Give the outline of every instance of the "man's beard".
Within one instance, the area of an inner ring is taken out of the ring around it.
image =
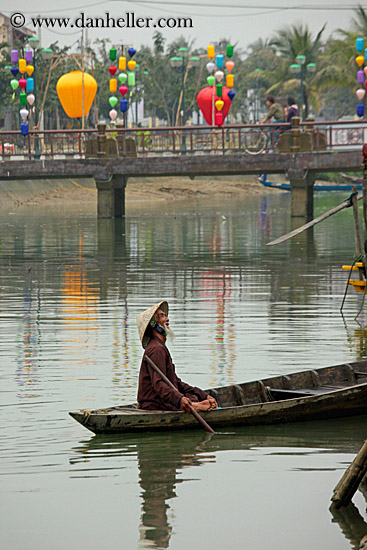
[[[170,343],[173,343],[175,338],[175,334],[174,333],[169,327],[167,324],[164,324],[164,328],[166,332],[166,336]]]

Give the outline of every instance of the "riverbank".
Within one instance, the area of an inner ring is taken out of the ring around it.
[[[154,178],[130,178],[126,190],[126,208],[131,208],[144,201],[165,201],[194,199],[198,200],[222,196],[227,197],[236,196],[241,197],[269,193],[269,189],[260,184],[256,176],[235,176],[217,177],[199,177],[192,180],[186,177]],[[69,178],[65,179],[25,180],[0,181],[0,212],[14,212],[31,208],[44,209],[53,209],[85,212],[97,210],[97,192],[93,178]],[[279,181],[283,181],[285,177],[278,176]]]

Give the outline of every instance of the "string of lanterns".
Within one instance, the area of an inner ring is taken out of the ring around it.
[[[232,101],[235,96],[235,92],[232,89],[234,85],[234,77],[233,70],[235,63],[230,59],[226,60],[223,53],[215,54],[215,49],[213,45],[209,45],[207,51],[209,62],[205,65],[209,74],[207,80],[209,87],[202,89],[197,96],[197,103],[207,123],[210,125],[222,126],[230,108]],[[231,58],[233,55],[233,46],[229,44],[226,47],[226,57]],[[226,85],[223,85],[224,76]]]
[[[364,38],[356,38],[356,50],[358,55],[355,59],[356,63],[359,68],[357,72],[357,80],[359,87],[356,92],[357,99],[361,102],[357,104],[357,116],[362,117],[364,116],[364,105],[363,101],[366,93],[367,87],[367,82],[365,82],[367,74],[367,66],[363,66],[367,61],[367,48],[364,50]],[[365,54],[363,56],[363,49]]]
[[[19,112],[21,117],[21,133],[24,137],[28,135],[28,121],[29,111],[27,108],[28,104],[31,108],[35,102],[34,87],[34,79],[31,77],[34,71],[33,60],[33,51],[30,47],[24,50],[24,58],[20,56],[18,50],[15,49],[11,50],[11,65],[10,70],[13,78],[11,79],[10,84],[13,91],[13,98],[18,89],[20,90],[19,99],[21,108]],[[19,79],[17,77],[19,73]]]
[[[117,71],[116,60],[117,62],[117,49],[114,47],[110,49],[109,56],[112,64],[109,67],[110,78],[109,85],[109,91],[112,94],[116,94],[118,90],[122,97],[120,100],[120,111],[125,114],[128,109],[128,101],[125,97],[129,89],[135,86],[136,80],[134,71],[137,65],[136,61],[133,58],[136,52],[134,48],[129,48],[128,51],[129,60],[125,57],[123,47],[122,50],[122,54],[118,59],[118,68],[120,72],[117,78],[115,78]],[[119,101],[118,97],[114,95],[109,96],[109,102],[111,109],[109,115],[112,123],[114,123],[118,115],[118,113],[115,108]]]

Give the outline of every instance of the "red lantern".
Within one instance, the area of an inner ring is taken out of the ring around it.
[[[218,126],[222,126],[223,124],[223,117],[222,112],[219,112],[215,113],[215,125]]]
[[[117,67],[115,66],[110,66],[109,69],[110,75],[113,76],[114,76],[114,75],[116,72],[117,71]]]
[[[126,94],[128,90],[128,87],[125,85],[121,85],[119,88],[119,90],[122,96],[124,97]]]
[[[23,90],[25,89],[27,82],[27,80],[22,78],[20,79],[19,80],[19,87]]]
[[[214,108],[214,114],[216,110],[215,107],[215,103],[217,100],[221,100],[225,103],[220,113],[215,113],[222,115],[222,124],[223,124],[231,106],[231,101],[228,95],[229,89],[223,85],[222,93],[222,97],[218,97],[215,93],[215,87],[206,87],[201,90],[200,91],[197,97],[197,102],[200,109],[203,114],[205,121],[210,125],[216,124],[215,119],[215,115],[213,118],[213,106]],[[213,99],[213,92],[214,94],[214,102]]]

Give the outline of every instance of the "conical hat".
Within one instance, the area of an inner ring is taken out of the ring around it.
[[[157,304],[151,307],[143,312],[137,316],[137,323],[139,334],[140,339],[143,347],[145,349],[150,340],[149,336],[145,335],[146,330],[152,318],[159,308],[168,316],[168,311],[169,307],[167,301],[162,301]]]

